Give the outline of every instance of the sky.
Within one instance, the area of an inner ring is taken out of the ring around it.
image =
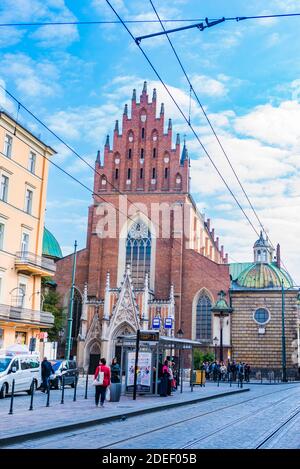
[[[226,22],[201,31],[195,29],[174,33],[170,37],[233,165],[273,244],[280,243],[282,260],[296,283],[300,285],[300,224],[298,220],[300,210],[300,61],[300,17]],[[201,212],[211,219],[211,224],[229,256],[231,262],[253,261],[252,247],[257,236],[226,188],[195,138],[135,44],[121,25],[66,25],[62,26],[0,27],[0,82],[59,136],[93,165],[99,148],[102,154],[107,132],[112,136],[115,119],[121,120],[124,104],[130,103],[133,87],[140,95],[145,79],[151,97],[153,86],[157,88],[158,102],[165,102],[165,119],[172,118],[174,139],[177,132],[186,136],[191,164],[191,192]],[[69,254],[76,238],[80,248],[85,247],[87,227],[87,210],[92,201],[89,192],[50,165],[47,202],[46,225],[58,240],[65,255]],[[98,21],[116,19],[104,0],[2,0],[0,4],[0,23],[63,21]],[[300,12],[299,0],[255,0],[251,2],[232,0],[152,0],[162,19],[208,18]],[[186,114],[189,107],[189,87],[165,37],[144,40],[141,44]],[[259,225],[227,162],[210,130],[196,101],[191,99],[191,122],[229,185],[258,231]],[[93,171],[22,109],[18,118],[58,152],[52,159],[89,187],[93,188]],[[156,19],[149,1],[110,0],[123,19],[132,20]],[[129,29],[137,36],[161,30],[158,24],[130,24]],[[16,105],[0,92],[0,104],[16,116]],[[183,25],[176,23],[168,23],[170,27]]]

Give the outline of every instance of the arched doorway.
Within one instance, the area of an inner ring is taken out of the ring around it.
[[[87,348],[86,358],[88,361],[88,373],[90,374],[94,374],[95,370],[99,363],[99,361],[101,357],[101,349],[100,344],[96,341],[92,342]]]
[[[136,333],[135,329],[130,325],[126,322],[118,326],[115,330],[112,335],[110,351],[110,360],[114,357],[116,357],[119,364],[123,363],[123,372],[125,369],[125,354],[123,351],[123,358],[122,355],[122,348],[119,340],[121,337],[131,335]]]

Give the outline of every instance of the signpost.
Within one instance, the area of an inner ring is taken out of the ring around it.
[[[172,327],[172,318],[170,317],[166,317],[168,318],[165,318],[164,324],[164,328],[167,329],[171,329]]]
[[[155,329],[160,329],[160,318],[158,317],[154,317],[152,323],[152,328]]]

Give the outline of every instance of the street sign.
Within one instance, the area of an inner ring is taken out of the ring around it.
[[[154,317],[152,323],[152,328],[155,329],[159,329],[160,327],[160,318],[158,317]]]
[[[157,331],[140,331],[140,342],[155,342],[159,341],[159,332]]]
[[[170,317],[166,318],[165,319],[164,324],[164,328],[167,329],[171,329],[172,327],[172,318]]]

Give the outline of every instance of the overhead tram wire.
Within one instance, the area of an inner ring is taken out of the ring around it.
[[[170,38],[168,33],[165,28],[157,10],[154,5],[152,0],[149,0],[154,12],[158,19],[169,43],[185,77],[189,85],[190,97],[191,100],[191,92],[193,92],[194,96],[200,107],[210,128],[214,135],[234,175],[246,198],[262,230],[267,237],[270,243],[272,248],[275,250],[274,246],[252,203],[237,173],[234,168],[228,155],[209,118],[201,102],[197,93],[194,88],[182,62],[177,52],[173,43]],[[288,273],[287,269],[282,260],[282,264]],[[189,109],[189,123],[190,121],[190,107]]]
[[[146,53],[142,48],[140,44],[133,35],[120,16],[111,4],[109,0],[106,0],[106,2],[120,21],[138,47],[153,71],[167,92],[171,99],[186,122],[189,126],[192,132],[205,153],[211,162],[217,172],[219,176],[234,199],[236,203],[240,209],[257,236],[260,236],[257,230],[250,219],[241,205],[233,192],[230,188],[208,152],[199,137],[197,133],[192,126],[170,91]],[[288,271],[285,266],[285,270]],[[300,15],[300,13],[296,15]]]
[[[122,24],[121,21],[105,20],[100,20],[98,21],[70,21],[44,22],[4,23],[0,23],[0,27],[13,27],[20,26],[18,27],[37,26],[49,26],[72,25],[90,25],[113,24]],[[258,15],[250,16],[223,17],[221,21],[241,21],[255,19],[266,19],[290,17],[296,17],[300,16],[300,13],[289,13],[285,14]],[[207,19],[210,23],[221,20],[217,18],[187,18],[185,19],[163,19],[163,23],[190,22],[203,22]],[[159,23],[159,20],[123,20],[125,24]],[[199,25],[194,25],[195,28]]]
[[[122,19],[111,4],[109,0],[106,0],[106,2],[121,22],[147,61],[153,71],[161,83],[171,99],[189,127],[196,138],[198,142],[220,177],[227,189],[230,193],[238,206],[253,229],[257,236],[259,236],[259,233],[246,213],[233,192],[227,183],[225,179],[216,165],[213,160],[208,151],[200,139],[197,133],[185,114],[182,110],[180,106],[175,99],[168,87],[165,83],[146,53],[142,48],[139,43],[135,42],[135,38]]]
[[[135,225],[136,220],[132,219],[129,215],[125,213],[99,194],[94,192],[94,191],[64,169],[52,160],[48,158],[43,154],[39,153],[41,156],[47,160],[54,166],[66,175],[79,184],[84,188],[104,202],[111,206],[119,213],[123,215],[126,219],[132,221]],[[58,136],[45,124],[36,116],[28,109],[15,97],[7,90],[0,84],[0,88],[2,88],[18,105],[18,110],[20,106],[47,130],[70,150],[74,155],[78,157],[90,167],[92,168],[95,173],[100,174],[94,168],[89,165],[89,163],[74,150],[62,139]],[[138,209],[138,211],[148,217],[148,215],[141,211],[139,207],[134,204],[125,193],[123,193],[117,188],[107,179],[107,182],[121,195],[126,195],[129,202]],[[219,281],[217,277],[206,272],[209,277],[214,280]],[[182,247],[181,243],[176,239],[178,238],[173,238],[173,242],[178,244],[180,248]],[[158,227],[163,235],[162,225],[158,222]],[[17,135],[15,137],[24,143],[26,143]],[[200,270],[204,270],[202,266]]]

